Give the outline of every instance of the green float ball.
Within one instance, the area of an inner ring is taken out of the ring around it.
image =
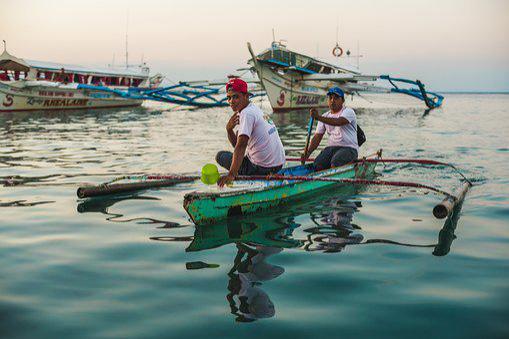
[[[207,164],[203,166],[201,174],[201,180],[204,184],[209,185],[211,185],[216,184],[220,176],[218,170],[217,166],[214,164]]]

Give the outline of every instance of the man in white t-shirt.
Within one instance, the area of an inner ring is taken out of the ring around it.
[[[216,156],[216,161],[223,167],[229,170],[228,174],[220,178],[218,182],[218,186],[223,186],[227,183],[232,181],[237,175],[263,175],[276,173],[281,169],[285,161],[285,152],[276,127],[272,121],[256,106],[249,101],[249,95],[247,83],[238,78],[230,80],[226,85],[227,98],[231,108],[234,113],[230,118],[226,126],[229,141],[234,148],[234,152],[220,151]],[[233,130],[238,126],[237,131]]]
[[[319,122],[318,123],[315,134],[312,139],[306,153],[302,155],[302,160],[306,160],[319,145],[325,133],[328,135],[328,146],[315,158],[314,165],[317,171],[344,165],[357,159],[359,148],[357,138],[357,124],[356,115],[353,109],[344,106],[344,92],[338,87],[333,87],[327,92],[328,100],[328,105],[331,110],[320,116],[316,109],[310,109],[310,116]]]

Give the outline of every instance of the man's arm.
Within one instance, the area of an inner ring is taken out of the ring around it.
[[[239,136],[238,136],[235,148],[233,154],[232,165],[231,163],[229,174],[232,174],[233,176],[237,176],[244,157],[248,142],[249,138],[249,137],[245,135],[241,135]]]
[[[317,133],[315,133],[311,140],[306,153],[302,155],[301,159],[305,161],[320,144],[323,137],[323,134]]]
[[[229,141],[233,147],[236,147],[237,139],[237,135],[233,130],[235,126],[239,124],[239,117],[238,113],[234,113],[230,118],[226,126],[227,133]]]
[[[219,179],[218,184],[221,187],[230,182],[237,176],[244,157],[248,142],[249,137],[245,135],[240,135],[237,139],[235,147],[233,154],[232,165],[231,163],[230,169],[228,175],[224,176]]]
[[[237,134],[231,129],[232,130],[227,130],[228,137],[229,141],[233,147],[236,147],[237,141]]]
[[[324,117],[320,115],[318,115],[314,117],[316,120],[328,125],[337,126],[342,126],[346,125],[350,123],[350,121],[343,117],[334,118]]]

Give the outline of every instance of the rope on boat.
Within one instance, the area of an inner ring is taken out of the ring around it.
[[[155,180],[168,180],[185,181],[196,180],[200,178],[199,176],[172,175],[137,175],[135,176],[124,176],[118,177],[108,182],[101,184],[105,186],[106,186],[122,180],[136,180],[140,181]]]
[[[388,158],[374,159],[364,158],[356,161],[357,162],[361,162],[380,163],[378,162],[387,163],[414,163],[426,165],[435,165],[446,166],[451,168],[457,173],[467,182],[471,185],[473,185],[471,181],[456,167],[452,164],[434,160],[426,159],[400,159]]]
[[[364,185],[374,185],[389,186],[408,187],[421,188],[436,192],[455,199],[455,197],[450,193],[434,187],[422,184],[410,182],[396,181],[373,180],[361,179],[337,178],[318,177],[296,176],[269,175],[267,176],[239,176],[234,179],[237,180],[259,180],[282,181],[290,180],[301,181],[318,181],[327,182],[344,183]]]

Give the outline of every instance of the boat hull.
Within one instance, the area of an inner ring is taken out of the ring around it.
[[[267,182],[266,187],[229,192],[210,193],[194,192],[186,194],[184,200],[184,207],[194,223],[197,225],[210,224],[229,217],[252,214],[260,211],[269,209],[299,198],[303,198],[305,194],[311,193],[315,194],[317,191],[328,188],[339,184],[334,182],[320,181],[285,181],[281,182]],[[374,175],[376,163],[361,162],[310,174],[310,177],[345,178],[366,178]]]
[[[112,93],[107,93],[103,91],[98,91],[79,89],[64,85],[62,86],[49,86],[45,85],[25,86],[21,83],[13,86],[0,81],[0,112],[10,112],[23,111],[46,110],[86,109],[107,108],[140,106],[143,101],[139,100],[122,98]]]
[[[267,65],[259,63],[256,68],[259,77],[265,90],[272,108],[274,112],[278,113],[287,111],[314,108],[327,108],[327,96],[326,98],[327,89],[333,85],[328,82],[323,82],[318,84],[315,82],[311,83],[306,81],[296,81],[296,78],[289,73],[281,74],[271,68]]]

